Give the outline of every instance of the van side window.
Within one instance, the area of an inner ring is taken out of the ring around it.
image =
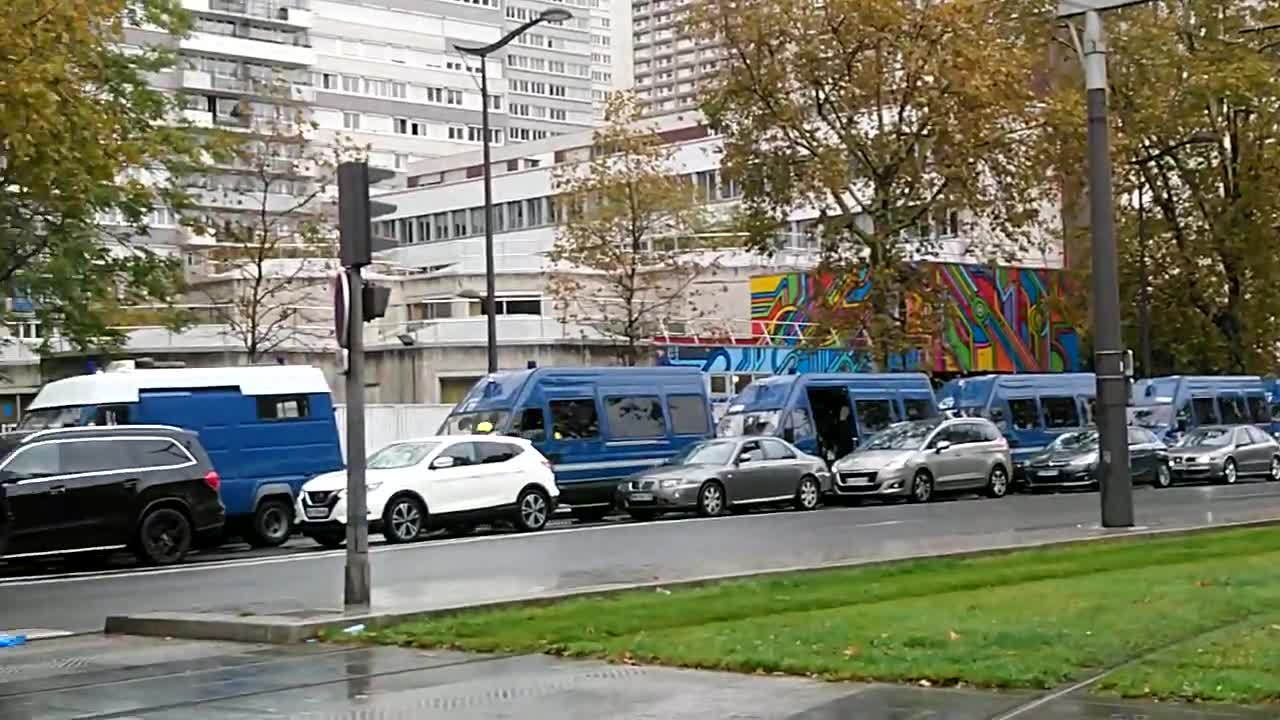
[[[793,438],[793,442],[804,438],[808,438],[814,436],[814,428],[809,412],[806,408],[795,408],[789,412],[788,427],[791,431]]]
[[[304,418],[309,416],[309,399],[304,395],[289,395],[285,396],[257,396],[257,415],[260,420],[284,420]]]
[[[1040,424],[1038,407],[1035,398],[1022,398],[1020,399],[1010,399],[1008,403],[1014,430],[1026,430],[1038,428]]]
[[[532,407],[523,409],[517,417],[512,429],[513,435],[535,442],[544,441],[546,435],[544,414],[542,408]]]
[[[1250,412],[1250,416],[1253,423],[1267,423],[1270,419],[1270,411],[1266,399],[1262,396],[1248,396],[1247,401]]]
[[[1249,422],[1248,411],[1242,396],[1238,395],[1219,395],[1218,402],[1221,412],[1221,418],[1223,423],[1228,424],[1243,424]]]
[[[889,426],[892,422],[891,404],[889,400],[856,400],[855,404],[859,423],[859,428],[862,432],[869,433],[876,432]]]
[[[644,439],[664,437],[666,433],[666,425],[659,398],[650,396],[629,396],[625,397],[605,397],[605,404],[611,439]]]
[[[929,400],[920,398],[908,398],[903,400],[905,415],[905,419],[909,421],[924,419],[929,417],[932,412],[931,402]]]
[[[701,395],[673,395],[668,397],[667,403],[671,421],[673,435],[699,435],[706,434],[709,422],[706,401]]]
[[[1210,425],[1221,424],[1214,401],[1213,397],[1196,397],[1192,399],[1192,404],[1196,420],[1200,425]]]
[[[1059,428],[1080,426],[1078,408],[1074,397],[1042,397],[1041,402],[1044,413],[1046,428]]]
[[[549,402],[553,432],[558,439],[591,439],[599,436],[599,423],[594,401],[590,399],[575,399],[571,400],[553,400]]]

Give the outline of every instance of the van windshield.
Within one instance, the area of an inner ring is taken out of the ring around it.
[[[1172,426],[1173,413],[1171,404],[1158,404],[1129,408],[1129,419],[1131,424],[1150,429],[1156,429]]]
[[[721,418],[717,426],[717,435],[723,437],[770,435],[776,434],[779,424],[780,412],[775,410],[745,413],[730,413]]]
[[[40,430],[79,426],[82,422],[82,413],[84,406],[66,406],[68,407],[49,408],[27,411],[18,426],[18,430]]]
[[[418,464],[439,445],[439,442],[401,442],[385,446],[368,458],[367,469],[393,469],[410,467]]]
[[[440,434],[450,435],[483,434],[504,430],[509,416],[508,411],[497,410],[493,411],[480,411],[451,414],[446,420]]]

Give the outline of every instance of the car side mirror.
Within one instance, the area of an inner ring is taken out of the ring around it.
[[[752,460],[752,454],[745,452],[739,455],[737,459],[737,463],[740,464],[750,463]]]
[[[949,449],[952,445],[951,441],[945,440],[939,440],[935,445],[935,450],[937,453],[941,453]]]
[[[453,467],[455,464],[455,458],[448,456],[442,456],[434,459],[430,465],[431,469],[443,469]]]

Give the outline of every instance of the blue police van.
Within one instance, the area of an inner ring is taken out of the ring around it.
[[[130,424],[169,425],[197,432],[221,479],[221,496],[227,511],[227,532],[244,536],[253,546],[278,546],[288,540],[294,525],[294,499],[302,484],[316,475],[344,468],[329,387],[322,371],[312,366],[270,366],[186,369],[127,369],[72,377],[47,383],[34,398],[19,427],[22,431],[72,426]]]
[[[956,415],[981,417],[991,420],[1004,434],[1010,445],[1016,479],[1020,479],[1025,461],[1051,443],[1058,435],[1092,424],[1095,410],[1096,378],[1093,373],[1000,374],[955,379],[946,383],[938,392],[939,407],[944,412]]]
[[[617,368],[542,368],[492,373],[478,381],[445,419],[440,434],[496,433],[526,438],[551,462],[563,505],[570,507],[575,517],[583,521],[600,519],[611,510],[619,480],[660,463],[689,444],[714,435],[706,380],[697,367]]]
[[[1258,376],[1168,376],[1137,381],[1132,390],[1131,423],[1148,428],[1167,441],[1175,440],[1188,429],[1203,425],[1228,424],[1255,424],[1270,428],[1272,419],[1271,400],[1266,383]]]
[[[897,422],[935,417],[938,413],[929,377],[918,373],[860,373],[838,374],[805,373],[769,377],[754,381],[733,398],[726,414],[719,420],[718,433],[723,436],[768,435],[782,437],[806,452],[833,462],[853,451],[860,440]]]

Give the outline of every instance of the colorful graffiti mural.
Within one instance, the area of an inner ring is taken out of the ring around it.
[[[1074,371],[1081,368],[1079,339],[1074,327],[1051,308],[1053,300],[1063,298],[1063,279],[1061,271],[939,263],[929,268],[928,281],[939,294],[940,304],[909,302],[908,317],[923,317],[924,307],[941,307],[942,316],[925,328],[923,323],[909,321],[908,333],[924,331],[918,351],[890,363],[898,367],[915,367],[936,372],[986,372]],[[784,346],[759,355],[742,352],[733,356],[740,346],[724,348],[733,361],[750,364],[758,358],[789,358],[788,352],[814,355],[814,359],[805,361],[806,366],[833,364],[824,358],[844,355],[850,358],[844,365],[859,367],[854,351],[827,349],[806,351],[788,347],[804,343],[821,346],[822,324],[815,308],[856,309],[869,293],[866,275],[849,276],[838,280],[813,274],[793,273],[751,278],[752,337],[756,343]],[[801,359],[783,360],[798,368]]]

